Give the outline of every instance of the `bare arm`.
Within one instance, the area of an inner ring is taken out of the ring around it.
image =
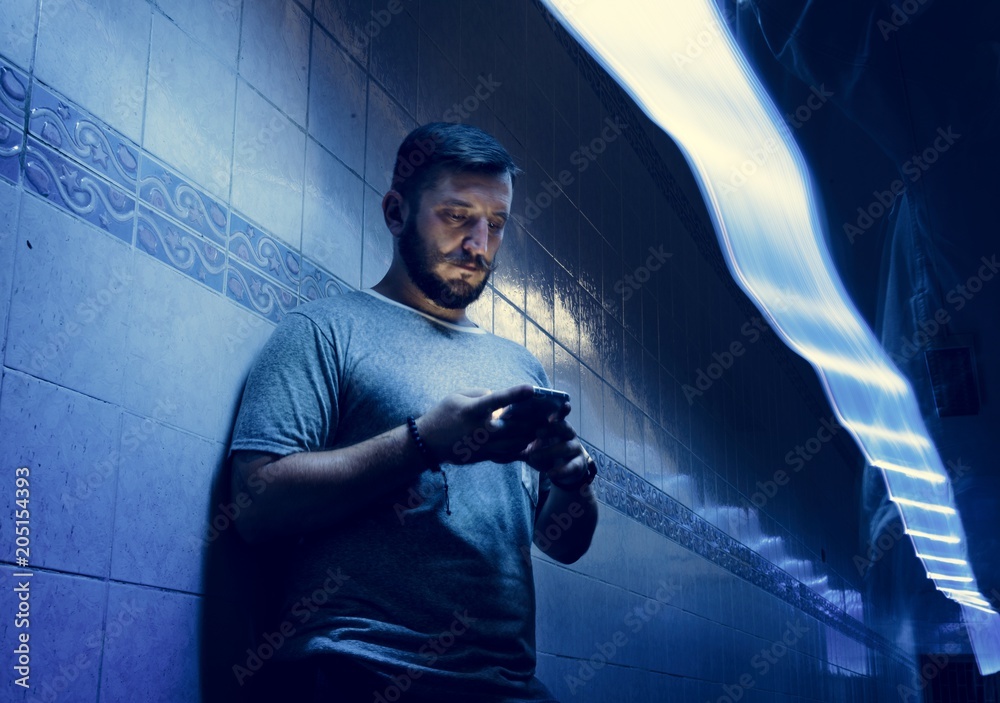
[[[297,452],[280,458],[273,454],[238,450],[233,455],[231,482],[232,498],[242,509],[236,520],[237,529],[245,540],[252,543],[310,532],[332,526],[365,508],[378,496],[409,483],[425,469],[426,463],[405,424],[354,445],[333,450]],[[480,388],[450,394],[417,420],[418,431],[436,459],[443,463],[460,464],[488,460],[504,463],[518,457],[527,442],[506,442],[497,436],[473,453],[464,442],[478,429],[488,426],[493,411],[532,395],[531,385],[521,385],[492,393]]]
[[[534,544],[549,557],[564,564],[572,564],[583,556],[589,548],[598,522],[598,504],[592,486],[585,485],[574,488],[560,488],[553,480],[551,488],[540,501],[534,525]],[[588,455],[576,435],[575,431],[565,418],[571,408],[567,402],[559,419],[538,431],[536,439],[525,452],[525,459],[529,464],[561,482],[580,480],[587,472]]]
[[[237,529],[243,538],[251,543],[318,530],[336,524],[362,509],[380,495],[410,482],[423,470],[424,462],[405,425],[400,426],[355,445],[334,450],[296,453],[281,457],[263,452],[237,451],[233,455],[231,485],[233,500],[245,507],[236,520]]]

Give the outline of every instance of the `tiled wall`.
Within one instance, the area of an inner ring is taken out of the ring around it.
[[[782,348],[730,281],[684,159],[541,11],[528,0],[157,0],[5,0],[0,22],[0,322],[4,331],[0,409],[3,527],[3,697],[10,700],[196,701],[209,680],[234,684],[228,670],[240,661],[243,551],[225,519],[222,462],[246,371],[277,320],[298,302],[376,283],[392,256],[379,207],[398,143],[410,129],[431,119],[467,120],[496,134],[525,169],[493,284],[471,312],[478,324],[527,345],[575,400],[575,426],[600,459],[601,520],[590,553],[568,568],[537,554],[539,676],[565,701],[887,701],[912,678],[913,655],[864,623],[879,620],[859,595],[856,476],[858,456],[837,429],[808,368]],[[14,587],[27,577],[31,591],[31,691],[13,684]],[[12,530],[16,466],[30,467],[30,578],[14,563]]]

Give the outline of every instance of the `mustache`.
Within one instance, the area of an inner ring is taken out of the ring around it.
[[[490,274],[498,268],[499,264],[495,257],[492,263],[488,262],[482,254],[478,254],[473,256],[465,256],[460,254],[452,257],[443,257],[445,262],[468,266],[473,266],[482,271]]]

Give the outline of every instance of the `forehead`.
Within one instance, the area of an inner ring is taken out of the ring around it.
[[[444,171],[433,187],[424,192],[421,202],[432,205],[447,201],[456,200],[466,201],[473,205],[479,205],[495,209],[508,210],[512,197],[512,186],[509,174],[496,175],[471,172]]]

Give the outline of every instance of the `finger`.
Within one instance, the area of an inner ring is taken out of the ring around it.
[[[466,388],[455,391],[455,393],[469,397],[476,398],[489,395],[492,391],[490,389],[482,388]]]
[[[567,441],[576,437],[575,431],[571,425],[564,420],[551,422],[538,428],[535,433],[536,438],[545,439],[554,438]]]
[[[496,410],[520,401],[529,400],[533,395],[533,387],[529,384],[522,384],[491,393],[479,399],[476,410],[492,412]]]
[[[533,461],[541,463],[552,468],[561,460],[566,459],[564,463],[568,463],[573,458],[578,455],[582,456],[582,446],[577,442],[573,441],[541,446],[536,445],[528,448],[528,451]]]

